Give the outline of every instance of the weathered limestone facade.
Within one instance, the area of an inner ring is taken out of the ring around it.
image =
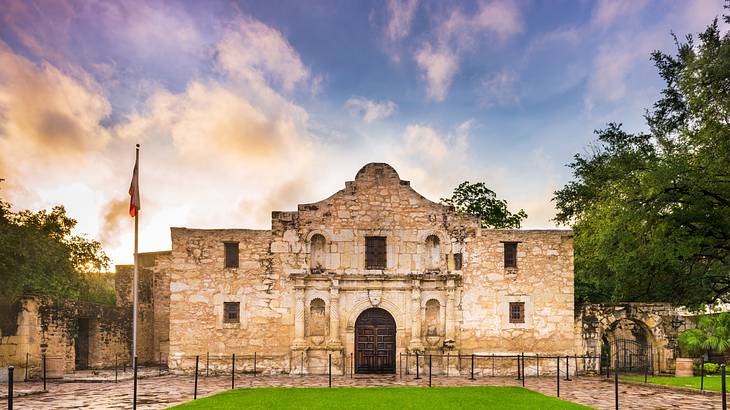
[[[333,372],[342,372],[344,363],[356,349],[356,322],[363,312],[376,307],[385,310],[395,320],[394,353],[410,352],[463,354],[480,353],[508,353],[573,354],[577,345],[574,331],[572,231],[566,230],[504,230],[480,229],[478,219],[456,214],[453,209],[423,198],[387,164],[373,163],[364,166],[344,189],[317,203],[299,205],[296,212],[272,212],[271,230],[171,228],[172,252],[165,271],[169,273],[169,365],[174,371],[191,369],[195,355],[260,355],[259,368],[266,372],[324,373],[328,355],[333,354]],[[367,237],[385,237],[385,268],[369,270],[366,265]],[[238,268],[225,268],[225,242],[239,243]],[[517,268],[505,268],[505,242],[517,242]],[[241,316],[236,324],[225,321],[224,303],[239,302]],[[510,322],[510,301],[524,304],[524,323]]]

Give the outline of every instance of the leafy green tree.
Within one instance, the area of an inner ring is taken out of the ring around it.
[[[68,216],[63,206],[57,206],[49,210],[12,212],[9,203],[0,200],[0,301],[11,304],[21,295],[27,293],[73,299],[84,299],[106,303],[113,302],[113,289],[99,290],[98,280],[86,280],[94,272],[98,272],[109,267],[109,259],[103,250],[99,242],[71,233],[77,222]]]
[[[607,128],[596,132],[598,139],[588,154],[577,154],[571,164],[574,179],[555,194],[556,222],[573,225],[575,236],[576,301],[663,301],[693,306],[730,300],[730,33],[721,34],[716,20],[699,36],[699,41],[688,35],[683,42],[677,41],[677,55],[670,55],[657,51],[651,56],[666,84],[660,98],[645,116],[650,132],[633,134],[623,131],[620,124],[609,124]]]
[[[697,327],[692,329],[687,330],[681,333],[678,340],[682,350],[691,356],[698,356],[707,353],[714,353],[721,354],[730,349],[730,313],[724,312],[717,315],[708,315],[700,317]]]
[[[527,214],[521,209],[516,213],[512,213],[508,210],[506,201],[497,198],[495,192],[487,188],[485,184],[481,182],[472,184],[466,181],[456,187],[450,198],[442,198],[441,202],[446,205],[454,207],[457,212],[480,217],[480,223],[483,228],[519,228],[523,219],[527,218]]]

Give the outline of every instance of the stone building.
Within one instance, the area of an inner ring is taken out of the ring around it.
[[[504,353],[573,354],[577,345],[574,331],[572,231],[566,230],[521,230],[481,229],[477,218],[456,214],[453,209],[422,197],[387,164],[366,164],[342,190],[319,202],[299,205],[296,211],[272,212],[271,230],[171,228],[172,252],[155,255],[150,270],[155,272],[152,287],[165,295],[151,297],[165,306],[151,307],[153,327],[162,326],[155,349],[164,352],[173,371],[193,368],[195,355],[259,355],[258,369],[267,372],[324,373],[328,356],[333,355],[333,372],[342,372],[352,359],[357,373],[385,373],[398,371],[400,353]]]

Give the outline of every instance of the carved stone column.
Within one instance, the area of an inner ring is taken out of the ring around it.
[[[329,331],[329,339],[327,343],[328,349],[339,349],[342,345],[340,338],[339,325],[339,281],[336,279],[332,279],[332,284],[330,290],[330,308],[329,312],[330,316]]]
[[[414,279],[413,281],[411,299],[412,319],[413,317],[411,340],[409,344],[409,349],[412,351],[423,351],[424,347],[421,338],[421,327],[422,323],[421,306],[421,289],[420,287],[421,283],[420,279]]]
[[[294,287],[296,300],[294,323],[295,338],[293,342],[293,349],[300,349],[305,348],[307,344],[304,338],[304,324],[305,304],[304,293],[305,287],[303,281],[297,281]]]
[[[454,312],[455,308],[455,284],[453,279],[448,279],[446,286],[446,294],[447,292],[445,311],[446,309],[446,316],[445,323],[446,327],[445,332],[445,340],[455,341],[455,316]]]

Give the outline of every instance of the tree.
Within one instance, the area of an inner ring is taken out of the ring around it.
[[[457,212],[480,217],[481,228],[519,228],[522,220],[526,218],[527,214],[521,208],[517,213],[513,214],[508,210],[506,201],[497,198],[495,192],[487,188],[485,184],[481,182],[472,184],[467,180],[456,187],[451,197],[441,199],[441,203],[449,206],[453,206]]]
[[[0,300],[4,303],[12,303],[20,296],[27,293],[73,299],[83,299],[100,302],[113,303],[113,291],[101,290],[96,282],[102,282],[94,272],[98,272],[108,267],[109,261],[99,242],[80,235],[72,235],[71,232],[77,222],[68,216],[63,206],[56,206],[49,211],[43,210],[36,212],[28,211],[12,212],[10,204],[0,199]]]
[[[674,56],[655,51],[651,57],[666,85],[660,98],[645,116],[650,133],[627,133],[617,124],[609,124],[606,129],[596,131],[598,138],[587,154],[576,154],[571,165],[574,179],[555,193],[554,200],[558,211],[555,221],[573,225],[575,240],[576,301],[614,302],[619,301],[665,301],[697,307],[703,304],[730,300],[730,33],[720,34],[716,18],[700,36],[697,44],[691,35],[681,42],[675,39],[678,53]]]
[[[697,327],[683,332],[679,335],[679,344],[683,351],[692,356],[696,356],[707,353],[713,353],[722,354],[730,348],[730,313],[724,312],[716,315],[706,315],[700,317]]]

